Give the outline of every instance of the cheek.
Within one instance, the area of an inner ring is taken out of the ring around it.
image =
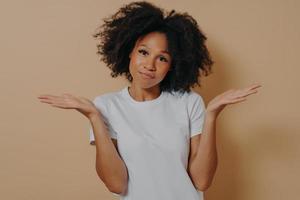
[[[131,60],[130,61],[129,66],[129,70],[132,75],[136,73],[138,70],[139,66],[141,66],[143,62],[142,59],[137,57],[138,56],[133,56]]]
[[[134,55],[132,58],[131,62],[133,63],[131,64],[137,65],[141,65],[139,64],[143,63],[143,58],[138,56],[139,55]]]
[[[138,65],[139,65],[139,61],[134,57],[133,56],[130,60],[129,65],[129,70],[130,72],[134,72]]]
[[[138,68],[142,66],[144,66],[145,61],[143,59],[139,58],[137,60],[136,58],[134,65],[135,63],[136,68]]]

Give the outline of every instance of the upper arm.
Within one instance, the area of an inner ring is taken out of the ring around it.
[[[199,134],[201,134],[203,129],[205,116],[205,105],[204,101],[200,95],[194,92],[192,92],[188,97],[188,102],[187,109],[189,118],[190,128],[190,136],[191,138]],[[198,140],[200,139],[196,139],[194,140]]]

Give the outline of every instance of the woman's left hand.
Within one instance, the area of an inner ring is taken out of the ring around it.
[[[206,109],[206,113],[210,113],[208,114],[211,115],[216,118],[219,114],[225,107],[226,105],[241,102],[246,100],[246,96],[250,95],[254,93],[257,93],[257,88],[261,87],[262,86],[258,84],[254,84],[252,85],[242,89],[231,89],[217,96],[209,102]]]

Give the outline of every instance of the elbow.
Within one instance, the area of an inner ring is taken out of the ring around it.
[[[212,183],[212,179],[208,178],[198,178],[198,180],[197,178],[195,182],[194,180],[194,185],[196,189],[203,192],[207,190],[211,185]]]
[[[199,173],[197,178],[193,178],[194,181],[192,181],[196,184],[194,184],[197,190],[202,191],[206,191],[212,184],[216,170],[217,166],[217,164],[216,164],[212,173],[208,176],[203,176],[205,177],[201,176],[200,178]]]
[[[212,182],[208,180],[208,178],[191,176],[191,179],[195,188],[199,191],[205,192],[203,191],[205,191],[210,187],[211,183]]]
[[[205,192],[203,191],[205,191],[211,186],[213,181],[213,177],[210,178],[202,179],[202,181],[199,181],[195,183],[195,186],[197,190]]]
[[[128,177],[126,173],[125,175],[120,178],[120,177],[116,179],[110,179],[110,182],[106,181],[105,184],[107,188],[110,192],[115,194],[118,195],[123,195],[127,192],[128,182]]]
[[[126,193],[128,184],[127,183],[127,176],[121,177],[123,178],[117,178],[109,176],[111,177],[109,178],[105,177],[104,175],[97,170],[97,173],[100,178],[108,190],[112,193],[117,195],[121,195]]]
[[[122,195],[126,193],[127,192],[128,182],[128,176],[126,168],[122,171],[123,170],[117,170],[115,173],[114,171],[104,172],[105,171],[98,168],[96,164],[96,171],[98,175],[102,181],[105,185],[108,190],[112,193],[118,195]]]
[[[210,184],[206,182],[205,183],[197,184],[195,185],[196,189],[203,192],[207,190],[209,188],[211,184]]]
[[[118,185],[110,186],[108,187],[107,185],[108,190],[112,193],[118,195],[124,195],[127,191],[127,184],[122,184]]]

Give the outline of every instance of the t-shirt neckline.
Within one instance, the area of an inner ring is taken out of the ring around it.
[[[133,104],[138,105],[151,105],[159,103],[163,99],[164,95],[164,91],[161,91],[160,95],[156,98],[151,100],[141,101],[137,101],[130,95],[129,90],[129,86],[127,86],[123,89],[123,93],[126,99]]]

